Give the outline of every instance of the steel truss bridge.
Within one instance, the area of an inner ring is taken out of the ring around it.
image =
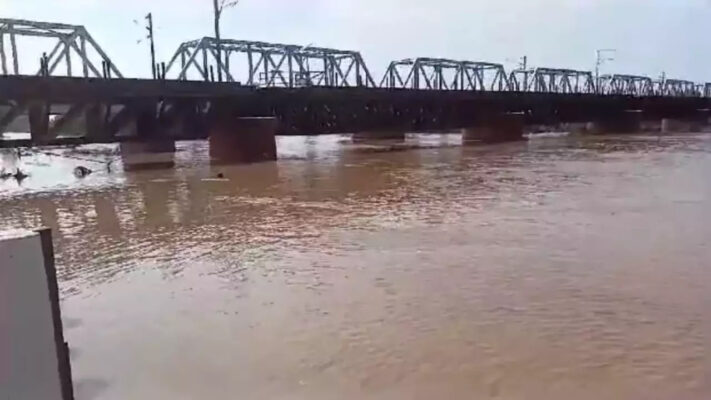
[[[381,80],[376,81],[360,53],[356,51],[324,48],[307,45],[283,44],[204,37],[200,39],[182,43],[167,64],[166,77],[179,80],[214,81],[218,69],[224,74],[225,81],[258,87],[354,87],[429,90],[444,90],[598,94],[637,96],[650,96],[711,97],[711,83],[700,84],[682,79],[653,79],[649,77],[623,74],[605,75],[596,80],[590,71],[543,67],[507,72],[502,64],[487,62],[422,57],[391,62]],[[122,78],[121,72],[83,26],[10,19],[0,19],[0,66],[2,75],[21,75],[76,76],[100,78]],[[17,43],[19,37],[43,38],[55,43],[38,58],[35,71],[29,73],[21,70],[19,49]],[[81,72],[77,71],[75,64],[81,65]]]
[[[182,43],[165,66],[158,80],[125,79],[116,65],[83,26],[0,18],[0,133],[11,131],[23,119],[40,129],[31,142],[50,142],[62,136],[80,118],[91,133],[82,135],[85,141],[123,141],[122,132],[129,121],[153,121],[139,123],[166,134],[165,126],[178,124],[191,127],[189,137],[204,136],[206,123],[217,113],[236,115],[275,115],[281,120],[283,134],[312,134],[386,128],[419,129],[448,129],[460,127],[494,113],[520,113],[531,123],[587,121],[634,112],[649,118],[691,117],[701,110],[711,109],[711,84],[678,79],[654,79],[644,76],[617,74],[596,77],[589,71],[543,67],[507,71],[501,63],[423,57],[392,61],[378,81],[359,51],[228,39],[219,40],[208,37]],[[45,44],[35,62],[21,53],[32,47],[22,45],[23,39]],[[216,82],[215,76],[224,76],[224,82]]]
[[[225,76],[227,82],[236,82],[265,87],[290,87],[313,86],[340,87],[376,87],[375,83],[361,55],[357,52],[307,46],[290,45],[225,39],[206,38],[181,44],[166,68],[167,73],[177,72],[176,79],[185,80],[194,75],[204,81],[214,81],[215,69],[220,69]],[[222,55],[222,62],[216,62],[218,53]],[[240,75],[240,71],[247,72]],[[190,75],[191,71],[197,74]]]
[[[99,78],[112,76],[122,79],[122,75],[103,50],[83,26],[10,19],[0,19],[0,68],[3,75],[21,75],[19,47],[17,41],[19,37],[42,38],[55,43],[52,47],[48,47],[41,57],[38,55],[36,75],[59,76],[78,76]],[[73,68],[73,59],[77,59],[81,66],[81,74],[76,74]],[[102,72],[97,68],[96,61],[101,61]],[[6,37],[9,42],[9,49],[6,48]]]

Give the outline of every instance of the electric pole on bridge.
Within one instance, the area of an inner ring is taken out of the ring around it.
[[[597,49],[596,52],[595,78],[595,92],[599,94],[600,92],[600,67],[607,61],[614,61],[614,56],[608,56],[606,59],[605,54],[611,54],[609,53],[615,54],[617,50],[615,49]]]
[[[522,71],[523,71],[524,75],[524,90],[525,92],[528,88],[528,58],[525,54],[521,59],[520,65],[519,66]]]
[[[236,6],[239,2],[239,0],[213,0],[214,14],[214,22],[215,38],[217,42],[216,47],[216,57],[218,77],[218,81],[221,82],[222,80],[222,61],[220,25],[220,20],[223,12],[226,8],[230,8]]]
[[[152,70],[152,75],[153,79],[157,79],[157,68],[155,54],[154,33],[152,13],[148,13],[146,17],[147,24],[146,28],[148,32],[148,36],[147,37],[150,43],[151,62]]]

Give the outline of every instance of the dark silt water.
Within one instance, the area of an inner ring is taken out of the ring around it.
[[[279,138],[280,162],[244,166],[210,167],[205,142],[179,143],[175,169],[124,173],[117,162],[109,173],[104,164],[90,161],[115,159],[114,146],[92,146],[79,152],[63,150],[1,157],[7,170],[18,165],[31,175],[20,184],[11,179],[0,181],[0,229],[51,227],[54,235],[66,336],[70,344],[77,399],[546,399],[709,399],[711,390],[711,136],[702,133],[667,136],[547,137],[502,145],[462,147],[457,135],[411,135],[407,140],[414,148],[398,151],[379,146],[351,145],[347,136]],[[77,164],[95,170],[83,180],[72,175]]]

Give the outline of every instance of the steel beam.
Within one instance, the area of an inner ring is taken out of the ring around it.
[[[657,95],[672,97],[697,97],[701,95],[696,83],[691,81],[678,79],[663,79],[657,83]]]
[[[567,69],[549,68],[536,68],[533,74],[532,91],[542,93],[580,94],[589,94],[596,93],[596,89],[594,81],[593,74],[589,71],[583,71]]]
[[[12,19],[0,19],[0,38],[6,34],[10,36],[11,55],[13,64],[12,74],[19,75],[24,72],[20,70],[17,37],[53,38],[57,40],[57,44],[49,53],[47,60],[50,65],[49,74],[55,76],[62,75],[58,66],[62,62],[67,76],[72,76],[74,73],[72,65],[72,55],[77,55],[81,60],[83,77],[89,77],[93,72],[93,76],[99,78],[103,77],[89,57],[88,51],[92,50],[99,55],[101,61],[106,63],[113,76],[121,79],[122,75],[115,65],[83,26]],[[4,50],[4,42],[0,40],[0,55],[4,73],[7,74],[6,57]],[[41,68],[37,74],[42,73]]]
[[[191,55],[197,52],[205,52],[209,57],[203,60],[201,75],[212,65],[222,64],[220,69],[232,77],[231,81],[245,82],[249,85],[272,87],[330,86],[335,87],[372,87],[376,86],[365,63],[358,52],[325,48],[262,42],[207,38],[182,43],[174,55],[173,60],[185,52]],[[233,62],[228,63],[217,63],[216,52],[217,47],[238,57],[243,57],[241,64]],[[181,71],[177,73],[177,79],[188,79],[188,72],[196,66],[187,62]],[[172,59],[166,69],[168,73],[175,71]],[[246,65],[246,70],[238,70],[235,64]]]
[[[602,76],[600,80],[601,83],[600,94],[638,96],[649,96],[654,95],[655,92],[653,80],[649,77],[632,75],[614,74],[616,75],[610,75]]]
[[[13,71],[15,75],[19,75],[19,64],[17,50],[16,40],[15,33],[13,33],[12,29],[12,25],[8,25],[10,31],[9,36],[10,34],[11,52],[13,60]]]
[[[415,59],[407,59],[391,62],[380,84],[384,88],[412,89],[421,90],[462,90],[485,91],[504,91],[510,89],[509,80],[502,65],[493,63],[483,62],[461,61],[437,58],[419,58]]]
[[[7,68],[5,51],[4,47],[4,34],[0,29],[0,65],[2,72],[3,75],[7,75]]]

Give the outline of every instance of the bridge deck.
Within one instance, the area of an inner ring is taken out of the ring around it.
[[[65,110],[69,118],[77,118],[85,108],[95,105],[127,109],[118,121],[106,121],[101,129],[111,131],[108,135],[61,138],[61,134],[44,135],[43,143],[71,143],[116,142],[128,139],[115,133],[128,120],[152,115],[158,121],[149,129],[177,123],[190,123],[191,129],[178,136],[180,140],[206,137],[205,127],[215,118],[255,116],[276,116],[281,122],[280,134],[315,134],[356,132],[370,129],[443,130],[466,126],[494,114],[509,113],[524,114],[527,123],[584,122],[615,117],[626,113],[635,112],[649,119],[694,117],[699,111],[711,109],[711,99],[703,97],[635,96],[498,91],[396,89],[355,87],[260,88],[229,83],[190,81],[125,79],[95,79],[62,77],[0,76],[0,115],[0,132],[7,130],[8,120],[27,113],[32,104],[46,104],[53,110]],[[0,147],[27,145],[34,142],[26,140],[16,141],[0,141]]]

